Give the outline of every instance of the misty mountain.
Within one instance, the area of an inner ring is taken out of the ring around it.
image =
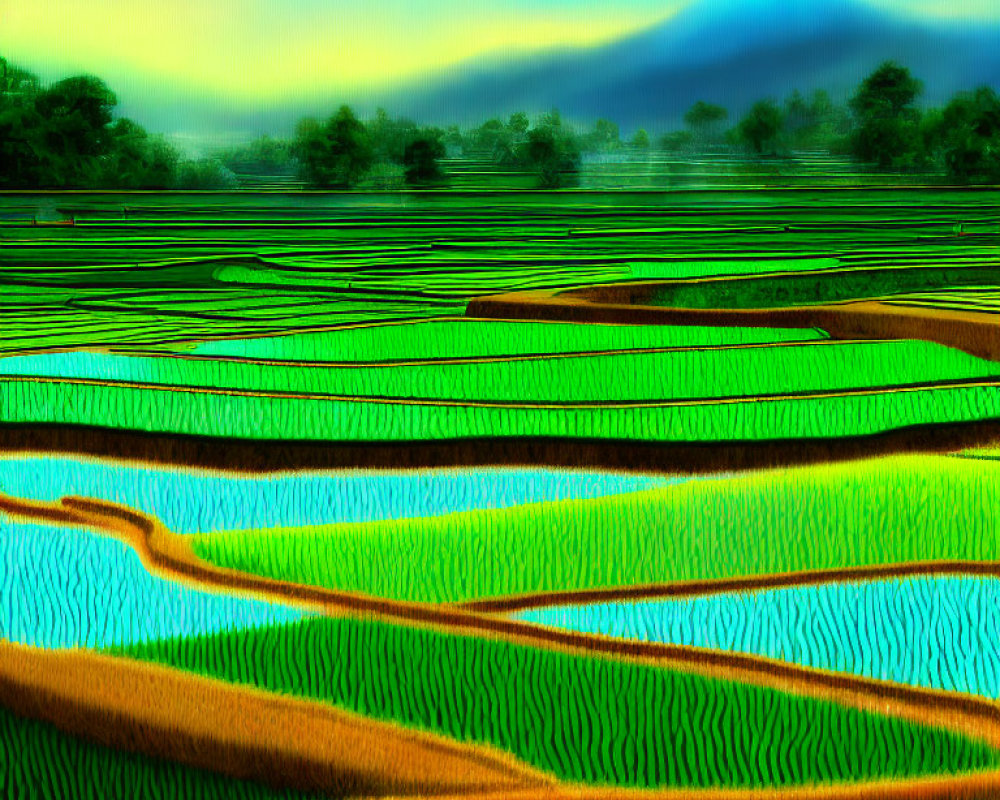
[[[568,119],[586,123],[603,116],[617,121],[626,132],[642,125],[655,131],[678,125],[685,110],[698,99],[724,104],[735,116],[761,97],[783,98],[792,90],[827,89],[836,101],[846,99],[864,77],[885,59],[894,59],[909,67],[925,83],[924,103],[939,104],[955,91],[985,84],[1000,88],[1000,24],[962,21],[934,22],[884,11],[855,0],[695,0],[681,12],[657,26],[604,46],[529,54],[513,58],[480,58],[381,95],[298,100],[271,107],[242,107],[226,101],[176,97],[132,103],[123,95],[122,111],[156,130],[233,131],[287,135],[303,115],[327,116],[342,102],[352,102],[361,114],[369,114],[378,106],[425,123],[474,124],[521,109],[534,114],[557,106]]]
[[[520,109],[539,111],[558,106],[568,118],[586,121],[604,116],[618,121],[624,129],[642,126],[657,128],[678,123],[685,110],[699,98],[720,103],[738,113],[763,96],[781,98],[793,90],[827,89],[836,99],[845,99],[865,76],[886,58],[906,64],[925,84],[924,102],[941,103],[955,91],[986,84],[1000,88],[1000,24],[960,22],[935,23],[894,15],[851,0],[741,0],[697,0],[676,16],[652,29],[602,47],[533,57],[520,62],[467,64],[466,69],[414,85],[386,100],[386,106],[421,119],[474,121]]]

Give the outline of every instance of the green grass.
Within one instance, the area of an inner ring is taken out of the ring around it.
[[[1000,365],[940,345],[918,341],[888,342],[826,342],[792,346],[573,356],[470,363],[397,365],[377,367],[318,367],[306,364],[291,366],[162,357],[126,357],[87,353],[54,354],[0,359],[0,375],[46,376],[256,391],[339,395],[349,397],[392,397],[518,403],[649,401],[782,394],[1000,377]]]
[[[306,798],[302,793],[274,790],[252,782],[233,779],[208,771],[191,768],[172,762],[105,747],[65,733],[50,724],[17,716],[6,708],[0,707],[0,792],[6,798],[31,798],[35,800],[64,800],[68,798],[99,800],[146,798],[197,800],[252,800]]]
[[[469,296],[541,286],[575,286],[624,280],[748,274],[837,267],[880,271],[907,261],[912,268],[953,264],[959,281],[995,257],[996,193],[980,190],[845,189],[739,190],[706,191],[339,193],[266,194],[104,193],[13,195],[0,198],[0,240],[0,308],[0,353],[42,347],[154,346],[219,337],[302,330],[317,326],[460,315]],[[74,215],[75,226],[31,226],[37,203]],[[207,292],[229,291],[229,302],[198,309],[183,300],[183,289]],[[140,302],[142,295],[156,291],[156,302]]]
[[[937,266],[931,261],[925,266],[870,269],[853,268],[828,270],[818,273],[718,280],[704,283],[679,284],[659,289],[650,301],[652,305],[689,308],[761,308],[819,304],[880,297],[952,287],[996,285],[998,281],[996,263],[988,260],[976,265]]]
[[[999,754],[986,746],[944,731],[754,686],[625,662],[575,656],[487,639],[452,635],[368,621],[318,618],[299,623],[249,632],[153,642],[124,650],[131,656],[277,692],[326,701],[372,717],[439,732],[460,740],[493,744],[565,780],[634,786],[772,786],[964,772],[994,766]]]
[[[0,378],[0,424],[19,425],[61,424],[110,427],[140,431],[257,439],[371,442],[437,441],[476,438],[548,437],[673,442],[733,441],[862,436],[911,426],[1000,418],[1000,387],[974,384],[901,391],[866,391],[852,395],[782,397],[762,400],[655,403],[650,405],[526,406],[511,403],[491,407],[471,404],[435,405],[428,402],[365,402],[317,397],[240,395],[111,385],[93,385]]]
[[[895,297],[891,302],[898,305],[905,305],[965,312],[996,313],[1000,312],[1000,289],[995,286],[983,289],[975,287],[971,288],[919,293]]]
[[[681,260],[673,262],[665,261],[635,262],[629,264],[632,280],[678,280],[709,277],[763,274],[780,272],[811,271],[838,268],[841,264],[841,259],[834,257],[805,257],[783,259],[770,257],[765,253],[748,252],[743,258],[726,260]]]
[[[422,602],[453,602],[540,591],[585,589],[670,581],[700,580],[940,559],[1000,560],[1000,464],[933,456],[913,456],[754,473],[733,478],[697,480],[663,489],[599,499],[523,506],[502,511],[484,511],[385,522],[208,534],[189,537],[196,554],[218,565],[296,582]]]
[[[689,326],[590,325],[573,323],[454,319],[413,323],[363,326],[326,331],[246,339],[209,341],[189,349],[193,354],[263,359],[314,361],[377,361],[543,354],[665,347],[687,347],[824,339],[826,335],[815,329],[734,328]]]

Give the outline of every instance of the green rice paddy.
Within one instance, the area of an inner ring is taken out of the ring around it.
[[[712,442],[852,437],[869,435],[920,425],[958,423],[1000,418],[1000,382],[977,381],[902,390],[862,389],[852,393],[804,394],[789,397],[660,401],[603,405],[529,405],[472,401],[385,400],[361,401],[293,394],[255,395],[222,390],[196,390],[113,384],[97,385],[61,379],[46,381],[0,377],[0,406],[4,425],[64,425],[106,427],[145,432],[265,440],[279,439],[342,442],[450,441],[474,438],[556,437],[570,439],[630,440],[640,442]]]
[[[465,446],[487,461],[509,443],[530,454],[642,446],[644,452],[788,452],[887,433],[938,449],[938,431],[1000,422],[1000,365],[927,341],[833,341],[823,330],[624,325],[466,319],[472,298],[525,290],[568,290],[637,281],[665,281],[652,302],[697,308],[785,307],[875,298],[904,307],[992,312],[997,306],[1000,202],[995,191],[842,185],[858,177],[845,171],[816,189],[813,173],[783,179],[775,164],[673,165],[666,174],[672,186],[701,183],[702,190],[463,191],[475,172],[459,174],[453,190],[406,193],[29,193],[0,196],[0,429],[33,445],[54,428],[103,444],[114,457],[123,430],[176,458],[175,436],[206,437],[196,447],[223,456],[240,439],[252,475],[257,455],[278,453],[295,471],[295,444],[330,453],[382,444],[419,455],[426,443]],[[956,733],[868,710],[734,680],[654,667],[615,656],[587,657],[480,636],[365,619],[312,617],[289,625],[145,642],[115,652],[271,692],[308,698],[461,741],[489,744],[570,782],[641,787],[779,787],[953,775],[998,768],[997,751]],[[376,521],[294,527],[253,518],[256,529],[193,534],[194,554],[216,565],[297,583],[422,603],[453,603],[528,594],[944,560],[1000,561],[1000,458],[986,445],[948,456],[915,454],[735,474],[723,472],[656,489],[543,503],[470,503],[471,511],[419,517],[448,503],[392,495],[392,514],[372,513]],[[96,747],[0,709],[0,786],[18,796],[230,796],[273,796],[260,787]],[[35,224],[39,207],[65,217],[66,224]],[[613,178],[613,166],[587,177],[598,188]],[[88,571],[68,569],[74,580],[95,580]]]
[[[189,538],[197,555],[219,565],[285,580],[400,599],[427,602],[457,602],[537,592],[615,587],[674,581],[698,581],[931,560],[1000,561],[1000,462],[979,462],[942,456],[909,456],[696,480],[665,488],[591,500],[547,503],[508,509],[373,523],[208,534]]]
[[[320,797],[287,790],[279,790],[249,781],[226,778],[216,773],[99,745],[63,732],[51,724],[17,716],[6,708],[0,707],[0,789],[9,797],[57,800],[72,798],[91,800],[114,797],[143,797],[185,800],[301,800]]]
[[[194,355],[232,358],[316,362],[369,362],[498,357],[524,355],[545,355],[639,349],[723,346],[795,341],[813,341],[826,338],[818,329],[735,328],[692,326],[586,325],[571,323],[462,319],[347,327],[324,331],[241,339],[207,341],[193,346],[187,352]]]
[[[632,402],[776,395],[912,384],[1000,378],[1000,365],[936,344],[918,341],[868,342],[826,342],[782,347],[770,346],[729,349],[700,349],[664,352],[613,352],[595,355],[533,356],[506,360],[373,366],[282,365],[165,357],[130,357],[83,353],[61,353],[0,359],[0,375],[83,379],[256,392],[335,395],[343,397],[423,398],[433,400],[526,404]]]
[[[369,716],[446,734],[459,740],[493,744],[546,771],[573,782],[650,787],[781,786],[974,771],[996,765],[1000,754],[985,745],[941,730],[755,686],[620,661],[563,654],[488,639],[452,635],[374,622],[322,618],[240,634],[163,640],[125,650],[135,657],[277,692],[325,701]]]
[[[528,288],[569,287],[627,280],[740,274],[781,275],[797,269],[839,269],[842,280],[905,262],[909,269],[958,281],[993,262],[1000,235],[994,228],[998,202],[989,190],[870,188],[678,191],[460,192],[311,194],[307,193],[11,195],[0,200],[1,225],[0,310],[4,317],[0,351],[42,347],[144,346],[384,320],[455,316],[471,296]],[[30,219],[38,202],[54,206],[75,224],[35,226]]]
[[[827,304],[847,301],[886,298],[890,299],[945,286],[957,288],[978,287],[997,281],[997,264],[992,259],[973,262],[961,261],[945,266],[939,264],[907,267],[907,258],[881,268],[838,268],[815,272],[722,279],[700,284],[677,284],[659,289],[650,302],[654,305],[690,308],[764,308]],[[936,295],[943,300],[949,295],[929,293],[927,299],[932,301]],[[929,306],[935,306],[934,302],[924,302]]]

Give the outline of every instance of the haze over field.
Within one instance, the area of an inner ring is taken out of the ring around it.
[[[0,52],[48,80],[83,71],[101,75],[120,96],[119,112],[154,130],[197,138],[289,133],[298,117],[325,114],[339,102],[351,102],[364,115],[381,105],[428,123],[480,123],[485,117],[521,109],[536,113],[558,105],[569,119],[587,122],[602,116],[616,119],[624,128],[673,126],[693,101],[705,97],[739,111],[766,94],[780,96],[794,88],[825,88],[840,100],[879,62],[890,57],[906,64],[926,85],[925,102],[938,103],[957,90],[980,84],[1000,86],[1000,6],[992,0],[814,0],[806,4],[787,0],[509,0],[501,4],[478,0],[221,0],[209,3],[183,0],[167,5],[149,0],[48,0],[43,4],[0,0]]]

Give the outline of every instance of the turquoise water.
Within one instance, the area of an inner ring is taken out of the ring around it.
[[[324,524],[438,515],[476,509],[502,508],[526,503],[571,499],[586,499],[664,486],[684,479],[596,472],[516,469],[436,470],[397,472],[362,470],[278,474],[271,476],[227,475],[68,458],[64,457],[0,457],[0,493],[36,500],[55,500],[70,494],[120,503],[155,515],[171,530],[180,533],[210,532],[219,530]]]
[[[1000,698],[1000,579],[970,577],[929,577],[856,584],[835,584],[693,598],[533,609],[516,615],[523,620],[571,630],[646,641],[686,645],[752,654],[813,667],[920,686]]]
[[[44,648],[97,647],[130,644],[158,638],[193,635],[300,620],[306,613],[296,608],[227,595],[209,593],[149,574],[133,549],[117,540],[79,528],[16,523],[0,518],[0,637],[10,641]]]

